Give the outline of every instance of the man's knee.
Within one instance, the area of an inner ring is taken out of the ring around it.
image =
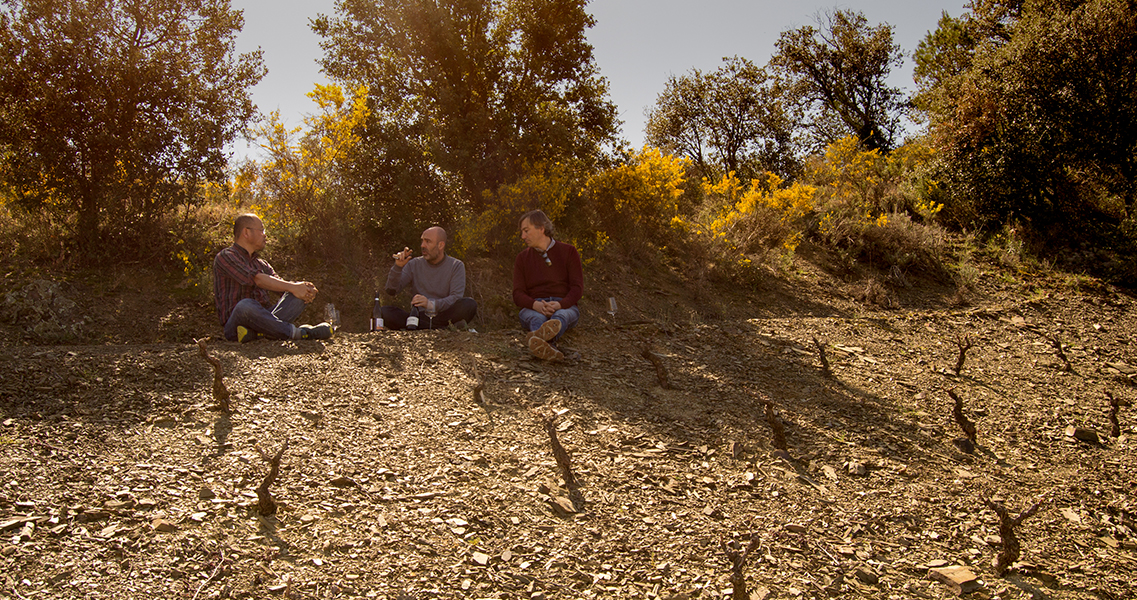
[[[468,322],[472,321],[477,312],[477,303],[473,298],[463,297],[458,300],[455,304],[454,318],[453,321],[456,322],[460,320],[464,320]]]
[[[239,301],[234,307],[232,314],[237,316],[238,320],[264,308],[260,303],[253,299],[249,298],[246,298]]]
[[[553,318],[556,318],[562,321],[566,329],[575,325],[579,319],[579,311],[574,307],[571,308],[558,310],[554,313]]]

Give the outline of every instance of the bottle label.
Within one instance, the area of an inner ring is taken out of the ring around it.
[[[407,328],[412,329],[417,328],[420,319],[416,316],[411,316],[407,318]]]

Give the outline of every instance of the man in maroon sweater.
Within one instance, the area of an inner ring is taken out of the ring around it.
[[[519,315],[522,325],[527,329],[526,344],[534,355],[544,360],[563,360],[564,354],[555,347],[555,341],[578,322],[580,313],[578,304],[583,292],[583,274],[580,256],[575,248],[567,243],[555,241],[553,224],[542,211],[536,210],[525,214],[520,221],[520,237],[528,247],[516,257],[513,275],[513,300],[521,310]]]

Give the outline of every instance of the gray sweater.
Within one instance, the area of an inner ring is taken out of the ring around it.
[[[403,268],[393,265],[389,273],[385,288],[389,293],[396,294],[410,284],[412,294],[420,294],[436,302],[436,311],[443,312],[464,296],[465,280],[465,268],[463,262],[448,255],[436,265],[432,265],[422,256],[411,259]]]

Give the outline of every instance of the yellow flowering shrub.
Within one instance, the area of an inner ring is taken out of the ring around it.
[[[458,226],[458,238],[466,251],[494,251],[512,244],[517,234],[517,218],[527,210],[540,208],[554,221],[559,235],[586,254],[594,255],[616,238],[626,245],[648,241],[663,242],[673,219],[679,218],[688,159],[667,155],[655,148],[645,147],[640,151],[630,153],[619,164],[588,176],[582,175],[583,165],[569,162],[531,165],[519,179],[484,195],[484,210],[479,214],[467,216]]]
[[[806,220],[813,212],[817,188],[798,182],[786,187],[782,178],[770,172],[754,180],[745,189],[732,171],[718,182],[702,181],[704,195],[722,207],[708,227],[712,236],[727,240],[742,253],[763,252],[780,245],[788,254],[794,251],[803,239]]]
[[[662,243],[665,239],[672,221],[680,216],[680,200],[684,193],[685,174],[690,164],[690,159],[667,154],[656,148],[645,146],[639,151],[629,153],[622,164],[597,174],[588,181],[586,194],[598,218],[598,225],[613,233],[619,233],[622,238],[635,238]]]
[[[861,150],[855,138],[847,137],[829,146],[823,157],[812,165],[807,176],[818,184],[817,217],[816,231],[819,241],[839,251],[851,260],[863,260],[880,266],[906,268],[916,264],[938,270],[943,244],[943,232],[932,222],[944,205],[934,201],[935,181],[921,178],[921,174],[932,159],[933,150],[925,144],[910,143],[885,156],[874,150]]]
[[[857,139],[853,136],[848,136],[826,147],[823,161],[814,168],[811,177],[820,184],[827,186],[830,197],[861,209],[871,210],[878,208],[882,196],[887,160],[883,158],[878,150],[861,150]]]

